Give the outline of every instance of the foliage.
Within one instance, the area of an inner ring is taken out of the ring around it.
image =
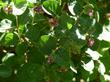
[[[110,0],[1,0],[0,3],[0,82],[110,82],[110,67],[109,62],[110,64],[110,27]]]

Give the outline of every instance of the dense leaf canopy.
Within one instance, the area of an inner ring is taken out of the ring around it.
[[[110,82],[110,1],[108,0],[0,0],[0,82]]]

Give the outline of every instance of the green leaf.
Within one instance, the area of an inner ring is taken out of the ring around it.
[[[56,74],[58,75],[59,78],[60,76],[60,80],[66,82],[72,82],[72,80],[74,76],[72,75],[74,75],[72,71],[68,69],[68,71]]]
[[[10,33],[6,33],[5,37],[2,39],[1,44],[5,46],[14,45],[16,45],[17,44],[19,40],[17,35],[13,33],[9,32]]]
[[[40,32],[36,24],[35,26],[33,25],[28,24],[27,27],[26,37],[29,38],[30,41],[34,42],[38,42],[38,41],[40,38]]]
[[[41,38],[41,39],[45,44],[49,39],[49,35],[42,35]]]
[[[21,25],[25,27],[25,26],[28,22],[32,22],[32,18],[33,17],[29,16],[29,9],[26,9],[23,14],[18,16],[18,21],[20,26]]]
[[[23,6],[23,5],[27,4],[26,1],[27,0],[15,0],[17,1],[13,1],[13,2],[18,8]]]
[[[14,36],[14,34],[13,33],[9,33],[5,36],[5,40],[6,44],[12,41]]]
[[[72,24],[71,23],[67,23],[67,28],[70,29],[72,28]]]
[[[25,51],[26,53],[27,47],[28,47],[26,43],[22,42],[24,43],[19,43],[16,48],[16,53],[18,56],[23,55],[24,55]]]
[[[6,78],[10,76],[11,76],[12,72],[12,69],[4,65],[0,65],[0,77]]]
[[[59,10],[60,6],[59,7],[59,2],[56,0],[47,0],[49,1],[44,1],[43,4],[43,6],[47,11],[48,12],[54,15],[58,15],[59,12],[60,14]]]
[[[27,7],[27,4],[23,4],[23,6],[22,7],[18,8],[16,6],[12,1],[10,4],[11,5],[13,10],[12,9],[12,14],[16,16],[19,15],[23,14],[25,11]],[[21,6],[21,4],[19,5]]]
[[[30,63],[26,64],[24,64],[23,67],[18,70],[17,78],[18,82],[20,81],[21,82],[42,82],[43,77],[44,79],[43,74],[43,66],[38,64]]]
[[[57,46],[57,39],[54,37],[49,37],[49,40],[45,43],[40,42],[42,47],[41,50],[46,54],[51,54],[53,50],[55,50]]]
[[[88,4],[84,6],[84,11],[83,9],[84,14],[85,14],[89,15],[88,14],[91,9],[92,11],[94,7],[92,4]]]
[[[42,64],[43,63],[45,58],[44,57],[45,53],[43,52],[42,52],[41,48],[33,47],[31,48],[30,46],[28,54],[29,58],[29,62],[34,63]]]
[[[79,19],[79,25],[80,23],[79,29],[81,34],[83,34],[87,33],[91,34],[94,30],[92,27],[94,23],[93,24],[94,20],[92,19],[90,19],[90,17],[86,15],[82,15]]]
[[[14,56],[15,54],[12,53],[8,53],[2,58],[2,62],[4,62],[8,60],[9,58]]]
[[[7,2],[5,3],[9,2],[8,3],[12,1],[10,0],[1,0],[3,2]]]
[[[60,66],[64,66],[69,67],[70,65],[70,61],[69,54],[68,50],[64,49],[59,49],[59,50],[52,54],[54,56],[55,62],[56,63]]]
[[[6,33],[3,33],[0,37],[0,43],[4,37],[5,37]]]
[[[61,29],[59,30],[66,28],[71,29],[74,23],[74,19],[70,17],[70,16],[66,14],[62,14],[59,19],[59,25],[57,29]],[[64,22],[64,20],[65,20],[65,21]]]

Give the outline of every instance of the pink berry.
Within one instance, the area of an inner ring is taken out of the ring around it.
[[[43,10],[41,6],[38,6],[34,8],[34,11],[38,13],[43,13]]]
[[[89,47],[92,47],[94,45],[95,41],[92,39],[88,39],[87,43]]]
[[[48,56],[47,58],[47,62],[48,64],[52,64],[53,62],[53,57],[52,56]]]
[[[54,18],[50,18],[49,21],[50,25],[54,27],[58,26],[58,20]]]

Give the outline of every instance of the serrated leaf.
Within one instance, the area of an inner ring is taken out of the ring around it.
[[[14,34],[12,33],[8,33],[5,37],[5,43],[8,43],[12,41],[14,36]]]

